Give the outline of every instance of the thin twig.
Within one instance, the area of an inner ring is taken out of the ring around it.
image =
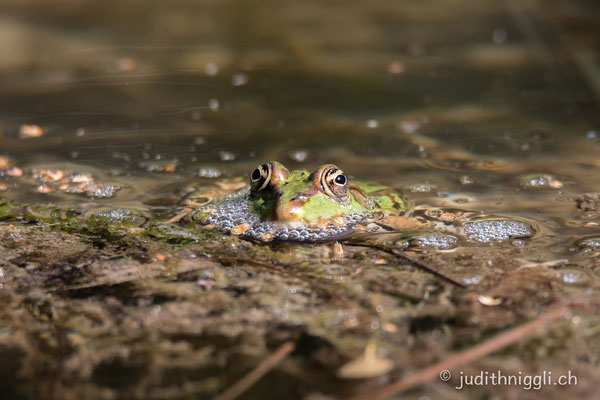
[[[418,260],[410,256],[405,252],[399,252],[398,250],[390,248],[383,246],[373,244],[355,243],[350,243],[346,243],[346,245],[350,246],[359,247],[363,247],[372,248],[392,255],[398,258],[403,259],[418,267],[435,275],[450,283],[462,288],[466,288],[468,286],[461,282],[456,279],[445,274],[431,267],[424,264]]]
[[[389,385],[364,395],[359,395],[351,400],[379,400],[387,398],[439,377],[441,372],[445,370],[452,370],[466,365],[488,354],[499,350],[505,347],[535,335],[542,329],[556,320],[561,318],[567,311],[566,307],[561,306],[536,319],[497,335],[462,352],[456,353],[437,363],[423,369],[415,373]]]
[[[278,348],[275,352],[262,362],[246,375],[232,386],[230,387],[224,392],[216,397],[215,400],[232,400],[236,398],[247,390],[262,377],[286,358],[295,348],[294,342],[286,342]]]
[[[190,214],[191,210],[187,208],[186,208],[165,222],[166,224],[177,222],[179,221],[186,216]]]

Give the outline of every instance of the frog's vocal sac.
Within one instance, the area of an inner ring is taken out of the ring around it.
[[[391,215],[403,215],[407,210],[408,202],[401,194],[386,186],[364,181],[351,181],[343,171],[333,164],[323,165],[311,172],[300,170],[290,171],[276,160],[256,167],[250,175],[250,187],[203,205],[192,213],[191,218],[203,224],[213,226],[232,233],[240,234],[262,240],[318,241],[336,239],[358,230],[365,230],[364,225],[382,216]]]

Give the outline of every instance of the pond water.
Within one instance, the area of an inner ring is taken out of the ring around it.
[[[582,194],[600,191],[600,68],[598,64],[597,5],[589,0],[572,3],[507,0],[499,3],[468,0],[401,2],[390,0],[329,2],[227,1],[60,1],[52,2],[7,0],[0,8],[0,198],[18,204],[40,204],[85,211],[124,208],[136,210],[147,217],[167,214],[191,186],[204,187],[222,178],[246,176],[259,164],[278,159],[292,169],[313,169],[325,163],[335,163],[351,177],[379,182],[404,192],[415,204],[417,215],[431,215],[448,211],[466,214],[465,224],[443,236],[422,236],[413,241],[419,249],[491,246],[527,249],[541,263],[556,260],[581,264],[556,272],[564,285],[580,282],[597,260],[600,237],[600,200]],[[482,279],[470,269],[462,281],[476,284]],[[581,291],[594,287],[589,279]]]
[[[177,196],[178,185],[247,174],[260,163],[276,158],[292,168],[310,169],[327,162],[335,163],[353,177],[378,181],[414,193],[420,202],[492,213],[508,213],[535,220],[557,234],[559,247],[572,236],[594,233],[587,225],[589,215],[575,214],[572,201],[578,194],[598,188],[598,115],[593,82],[584,80],[586,66],[575,62],[583,51],[562,45],[537,8],[512,2],[493,5],[459,1],[430,4],[402,4],[380,1],[375,5],[279,4],[275,2],[256,7],[247,2],[160,4],[111,4],[98,13],[94,1],[83,5],[66,1],[50,8],[41,3],[4,5],[2,27],[6,48],[2,63],[0,124],[2,157],[27,172],[36,168],[91,173],[97,180],[120,187],[121,191],[91,192],[86,202],[105,205],[128,204],[143,208]],[[82,195],[66,195],[25,183],[3,174],[4,197],[29,202],[81,203]]]

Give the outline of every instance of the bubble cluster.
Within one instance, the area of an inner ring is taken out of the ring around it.
[[[140,225],[147,220],[137,212],[132,210],[126,209],[103,209],[105,210],[100,210],[93,213],[95,217],[115,223],[125,223],[129,224]]]
[[[580,248],[591,249],[596,249],[600,248],[600,237],[591,237],[578,241],[578,244]]]
[[[453,247],[457,244],[458,240],[456,237],[449,235],[445,235],[437,233],[427,234],[416,236],[413,240],[414,244],[419,247],[427,247],[441,249],[449,249]]]
[[[116,193],[121,187],[114,185],[99,184],[89,188],[86,192],[89,197],[104,198],[115,197]]]
[[[521,185],[527,188],[539,188],[546,187],[555,188],[559,188],[563,187],[564,183],[560,180],[554,176],[549,174],[528,174],[530,175],[521,176],[520,181]]]
[[[40,193],[52,193],[58,191],[62,191],[66,193],[85,193],[88,197],[97,198],[105,198],[114,197],[121,188],[120,186],[98,182],[91,174],[62,170],[58,169],[54,170],[46,169],[33,169],[30,176],[40,184],[36,190]]]
[[[356,213],[345,216],[345,222],[342,226],[331,223],[324,226],[311,226],[301,223],[289,223],[264,220],[250,211],[250,201],[248,191],[244,190],[226,197],[222,202],[205,207],[199,210],[200,214],[208,215],[204,221],[208,224],[214,225],[227,232],[234,232],[263,241],[277,240],[282,241],[294,241],[307,242],[327,240],[342,237],[353,232],[357,224],[366,219],[369,214],[361,213]],[[245,226],[243,230],[238,230],[241,225]]]
[[[479,275],[475,275],[473,276],[469,277],[465,277],[461,280],[467,285],[476,285],[480,283],[483,279],[483,276]]]
[[[569,284],[576,284],[585,279],[584,273],[582,271],[572,270],[568,269],[570,270],[563,270],[558,272],[557,275],[564,283]]]
[[[425,193],[433,191],[435,188],[434,186],[426,184],[416,184],[418,185],[414,185],[410,186],[410,191],[414,193]]]
[[[516,220],[504,219],[495,219],[493,220],[487,220],[472,222],[465,224],[463,228],[469,239],[479,242],[485,242],[502,241],[516,237],[531,237],[534,233],[534,228],[528,223]]]

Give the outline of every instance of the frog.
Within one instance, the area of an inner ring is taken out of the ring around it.
[[[372,182],[352,179],[334,164],[323,164],[312,171],[302,170],[289,170],[281,162],[271,161],[255,167],[245,183],[230,182],[220,186],[230,192],[223,196],[215,195],[214,189],[207,197],[207,188],[191,193],[181,202],[188,210],[185,220],[209,228],[216,228],[233,234],[245,236],[263,241],[290,241],[309,242],[337,240],[356,232],[366,232],[385,227],[387,221],[408,218],[412,208],[411,202],[399,191],[388,186]]]

